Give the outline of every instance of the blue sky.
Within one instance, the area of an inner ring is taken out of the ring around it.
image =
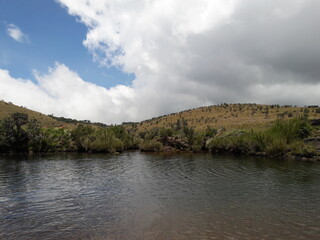
[[[9,70],[12,76],[18,78],[25,78],[35,80],[32,73],[34,69],[42,73],[47,72],[49,66],[53,66],[55,62],[66,64],[71,69],[75,71],[85,80],[105,87],[111,87],[119,84],[130,85],[134,78],[134,74],[127,74],[115,67],[103,67],[98,62],[94,62],[92,56],[87,49],[83,46],[82,42],[86,37],[87,30],[86,26],[76,20],[76,18],[68,14],[66,9],[61,7],[58,3],[53,0],[0,0],[0,67]],[[15,24],[28,37],[28,41],[20,42],[13,40],[7,33],[7,28],[8,24]]]

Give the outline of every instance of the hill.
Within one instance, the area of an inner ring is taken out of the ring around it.
[[[150,130],[154,128],[174,128],[178,125],[186,125],[195,129],[196,130],[204,130],[209,126],[217,129],[224,128],[231,130],[240,129],[258,129],[267,127],[277,119],[290,119],[299,116],[307,116],[311,119],[320,118],[320,106],[310,106],[300,107],[288,105],[283,106],[277,105],[242,104],[221,104],[219,105],[215,105],[196,108],[151,119],[134,124],[134,125],[138,132]]]
[[[28,114],[29,118],[30,119],[34,119],[38,120],[41,124],[42,127],[59,127],[70,128],[74,128],[75,126],[74,124],[70,124],[54,119],[51,117],[41,113],[28,109],[24,107],[20,107],[9,102],[9,103],[2,101],[0,101],[0,120],[1,120],[8,117],[12,114],[17,112],[21,113]]]
[[[42,128],[32,123],[24,128],[18,127],[21,123],[14,117],[8,121],[0,122],[0,152],[55,152],[74,151],[97,152],[119,152],[129,149],[139,149],[143,151],[192,151],[233,152],[247,154],[294,157],[316,160],[320,160],[320,108],[316,106],[307,106],[303,107],[271,105],[245,104],[223,104],[192,109],[151,119],[138,123],[126,123],[108,126],[88,121],[79,121],[62,117],[49,116],[21,107],[1,101],[0,106],[0,120],[5,118],[16,112],[28,114],[29,119],[36,119],[41,122]],[[275,121],[281,119],[287,121]]]
[[[299,116],[303,116],[307,115],[310,119],[320,119],[320,106],[308,106],[300,107],[288,105],[281,106],[277,105],[242,104],[223,104],[196,108],[157,117],[137,123],[123,123],[123,126],[135,128],[136,132],[148,131],[154,128],[174,128],[186,125],[200,131],[205,130],[208,126],[216,129],[225,128],[230,130],[241,129],[258,129],[267,127],[277,119],[290,119]],[[19,112],[27,114],[30,119],[38,119],[43,127],[61,127],[71,129],[75,128],[79,124],[88,124],[102,127],[107,125],[99,123],[92,123],[86,120],[82,121],[61,117],[56,117],[52,115],[47,115],[28,109],[24,107],[20,107],[9,102],[0,101],[0,120],[10,116],[12,113]]]

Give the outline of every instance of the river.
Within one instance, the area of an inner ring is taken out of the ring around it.
[[[320,164],[274,159],[205,154],[145,154],[137,152],[128,152],[117,155],[64,154],[36,156],[0,156],[0,239],[97,239],[118,240],[153,239],[157,240],[236,239],[319,239],[320,233]]]

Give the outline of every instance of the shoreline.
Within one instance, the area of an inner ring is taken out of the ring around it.
[[[147,154],[166,154],[170,155],[189,154],[193,155],[204,154],[210,154],[219,156],[220,155],[227,155],[245,157],[266,158],[282,160],[290,160],[308,162],[316,163],[320,163],[320,155],[301,156],[289,154],[277,155],[269,155],[265,153],[261,152],[247,154],[245,153],[241,153],[230,151],[216,151],[216,152],[208,150],[194,151],[190,150],[172,149],[169,151],[156,151],[148,150],[150,151],[145,151],[138,149],[131,149],[127,150],[112,152],[81,152],[75,151],[53,152],[35,152],[13,153],[15,152],[9,153],[0,153],[0,157],[13,156],[29,156],[64,155],[73,154],[96,155],[118,155],[133,152],[137,152]]]

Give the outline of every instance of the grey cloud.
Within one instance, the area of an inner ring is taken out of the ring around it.
[[[220,92],[208,98],[213,102],[226,101],[230,102],[239,101],[258,101],[256,94],[251,87],[259,84],[270,86],[283,83],[285,92],[285,84],[320,84],[320,31],[315,30],[320,28],[320,3],[315,1],[305,1],[298,12],[286,18],[274,17],[277,7],[276,1],[268,1],[268,3],[261,3],[264,1],[252,1],[246,2],[242,1],[243,5],[236,10],[228,24],[223,25],[216,29],[197,35],[190,36],[188,40],[188,51],[192,52],[195,56],[191,64],[189,75],[194,81],[206,83],[209,89],[219,87]],[[301,102],[319,101],[319,97],[310,95],[306,92],[305,98]],[[263,102],[272,102],[275,96],[271,91],[268,99],[263,99]],[[286,102],[295,100],[288,98]],[[281,103],[285,99],[279,99]]]

